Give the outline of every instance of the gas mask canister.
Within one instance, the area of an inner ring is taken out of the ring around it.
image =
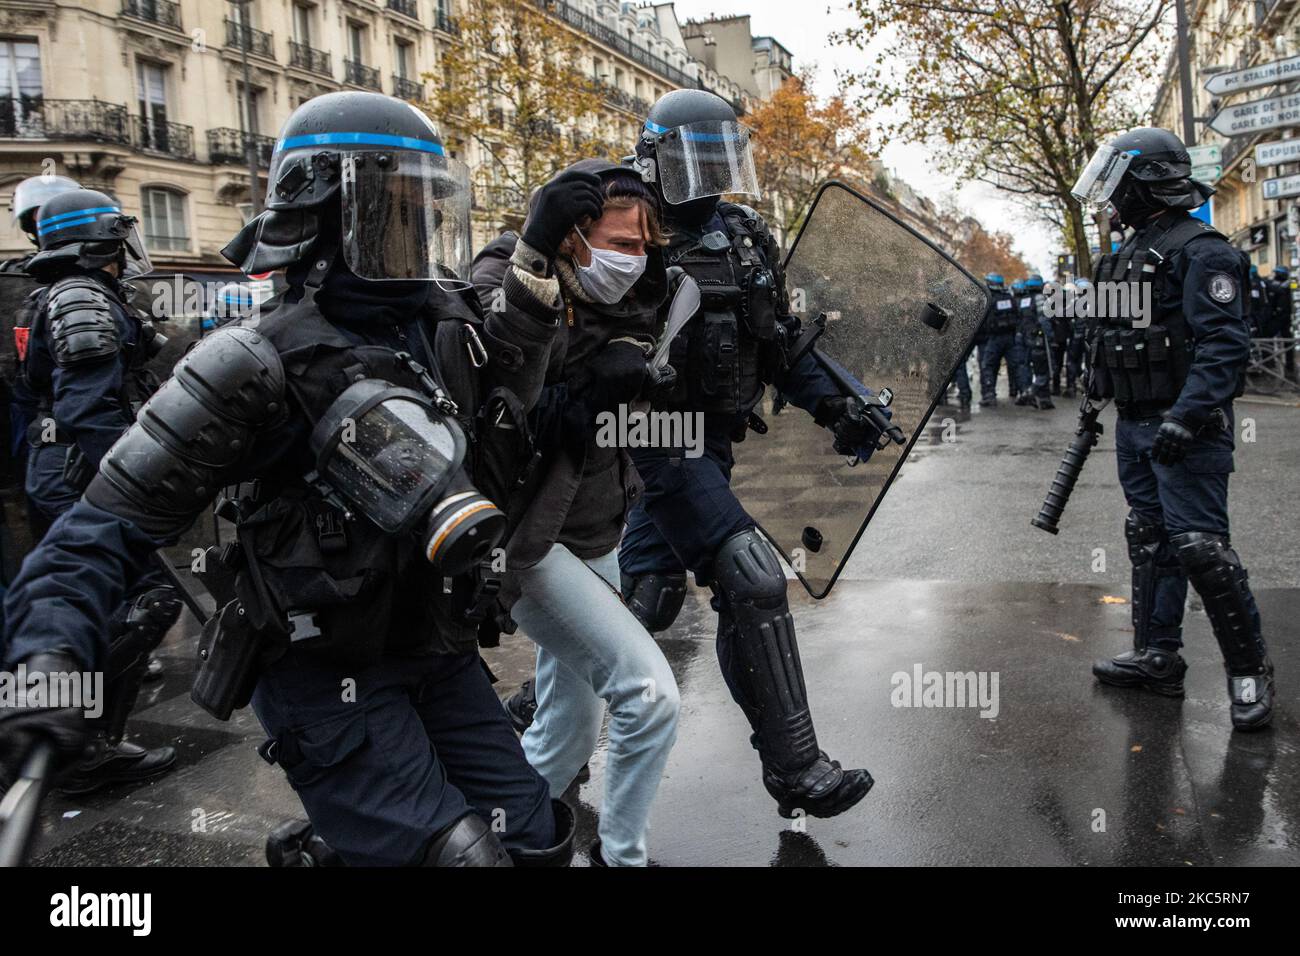
[[[313,430],[310,443],[317,460],[317,473],[327,486],[379,528],[395,535],[415,534],[427,559],[446,577],[465,573],[488,557],[505,532],[506,516],[471,484],[463,469],[467,442],[457,421],[441,413],[423,394],[376,379],[364,379],[352,385],[337,398]]]

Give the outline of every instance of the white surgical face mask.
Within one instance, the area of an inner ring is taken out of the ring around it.
[[[582,288],[596,301],[609,305],[619,303],[644,273],[647,265],[648,256],[634,256],[610,250],[592,248],[581,230],[576,230],[591,252],[591,263],[588,267],[578,264],[577,275]]]

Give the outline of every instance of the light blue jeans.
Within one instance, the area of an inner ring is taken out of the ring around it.
[[[538,709],[522,741],[527,759],[549,785],[552,797],[559,798],[596,749],[606,705],[609,709],[608,750],[599,827],[602,857],[612,866],[642,866],[648,863],[646,833],[649,814],[671,747],[675,741],[680,701],[674,675],[656,642],[623,603],[616,591],[619,571],[616,551],[585,562],[558,543],[536,567],[518,573],[523,594],[513,607],[512,616],[538,647],[535,684]]]

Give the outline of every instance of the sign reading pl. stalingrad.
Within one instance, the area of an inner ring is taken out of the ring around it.
[[[1300,55],[1254,66],[1241,70],[1218,73],[1209,77],[1204,84],[1204,88],[1214,96],[1226,95],[1249,89],[1276,84],[1300,78]]]
[[[1276,199],[1300,195],[1300,173],[1288,176],[1263,180],[1261,184],[1264,199]]]
[[[1278,96],[1246,102],[1224,108],[1211,120],[1210,125],[1216,132],[1229,137],[1267,129],[1300,124],[1300,94],[1287,94]]]
[[[1291,139],[1274,141],[1258,144],[1255,148],[1255,161],[1258,166],[1269,166],[1292,162],[1300,160],[1300,137]]]

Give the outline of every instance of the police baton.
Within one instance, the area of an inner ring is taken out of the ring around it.
[[[33,747],[24,762],[19,776],[0,801],[0,867],[14,867],[23,865],[35,832],[39,809],[51,782],[52,745],[42,740]]]

